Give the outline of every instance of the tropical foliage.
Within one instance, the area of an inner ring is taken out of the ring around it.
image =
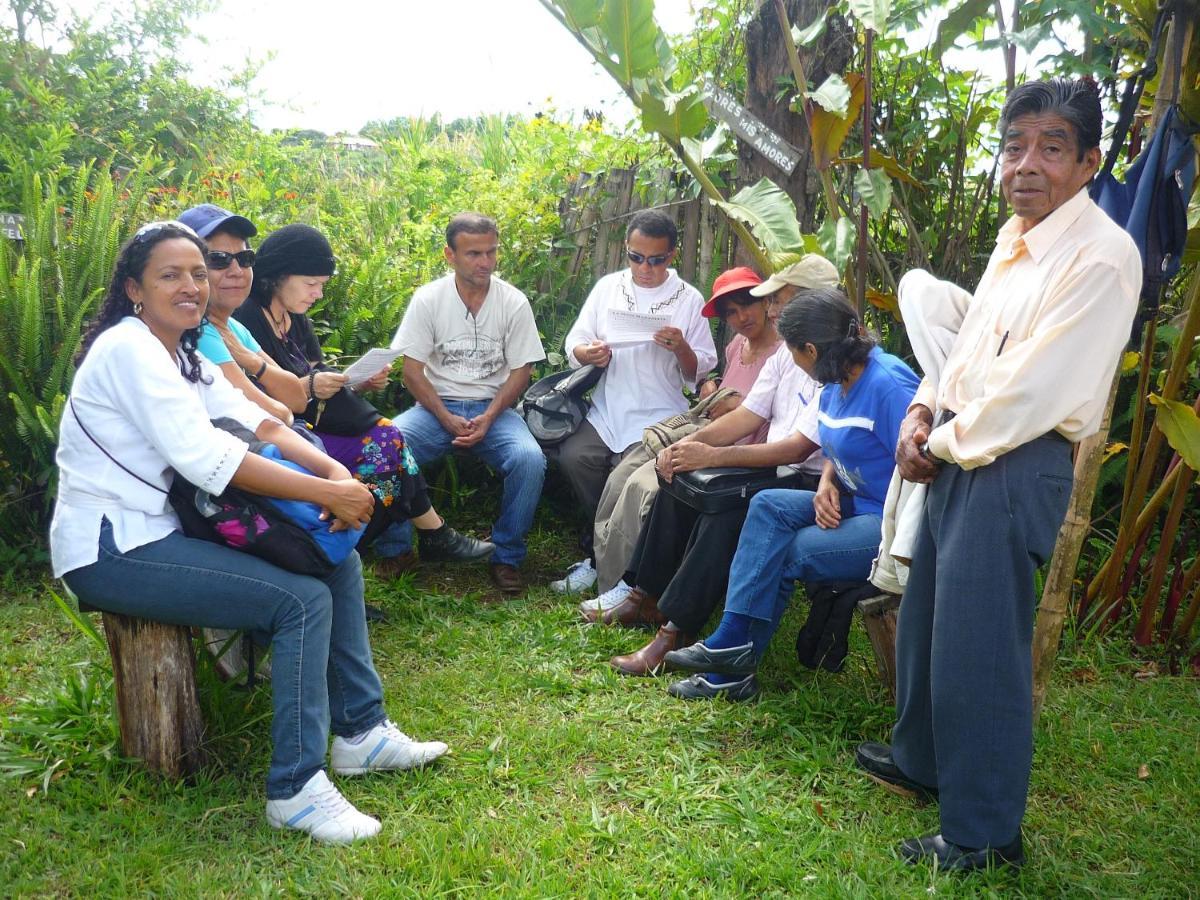
[[[81,323],[95,304],[119,242],[135,221],[168,216],[195,202],[212,200],[251,216],[264,232],[293,220],[311,222],[331,235],[341,270],[314,314],[327,349],[348,356],[387,340],[414,287],[442,271],[440,233],[449,214],[474,207],[498,216],[504,237],[502,268],[531,295],[546,344],[557,346],[588,285],[572,280],[565,263],[578,237],[563,231],[560,214],[574,178],[620,167],[667,168],[726,213],[744,254],[765,270],[817,248],[841,265],[891,347],[905,347],[894,293],[898,275],[916,265],[970,286],[982,271],[1002,209],[992,151],[995,119],[1022,49],[1040,73],[1091,74],[1114,111],[1129,75],[1150,68],[1133,141],[1143,140],[1144,120],[1178,83],[1180,109],[1200,120],[1200,40],[1192,39],[1175,80],[1169,28],[1155,40],[1156,3],[1126,0],[1096,6],[1077,0],[1024,0],[1018,4],[957,0],[932,6],[913,0],[767,0],[698,0],[694,33],[671,40],[655,24],[652,0],[539,0],[638,106],[640,121],[625,135],[594,118],[579,125],[548,110],[532,118],[492,117],[444,123],[435,118],[370,123],[363,128],[379,149],[355,152],[313,131],[269,136],[254,129],[228,88],[252,86],[252,71],[210,90],[191,86],[174,52],[203,1],[138,3],[103,26],[67,17],[45,2],[10,0],[0,35],[0,211],[24,214],[24,242],[5,242],[0,258],[0,563],[38,559],[52,485],[55,433]],[[1196,629],[1200,608],[1200,504],[1195,503],[1197,417],[1195,262],[1200,248],[1200,205],[1192,199],[1190,258],[1167,291],[1140,353],[1132,355],[1116,394],[1112,436],[1100,472],[1094,513],[1078,575],[1090,585],[1075,612],[1078,621],[1103,627],[1128,618],[1140,643],[1165,640],[1182,660],[1197,658]],[[816,193],[802,215],[782,180],[742,177],[748,150],[706,108],[702,86],[707,79],[740,97],[754,74],[747,34],[778,16],[789,62],[770,77],[808,135]],[[834,39],[849,43],[846,67],[815,84],[807,75]],[[1180,3],[1176,30],[1187,25],[1194,2]],[[984,75],[987,60],[997,60],[1003,81]]]

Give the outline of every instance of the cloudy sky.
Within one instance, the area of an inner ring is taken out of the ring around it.
[[[444,120],[481,113],[530,113],[546,107],[548,99],[561,110],[601,109],[623,121],[630,109],[609,76],[597,69],[584,49],[534,0],[339,0],[319,3],[308,0],[225,0],[220,9],[197,24],[207,43],[188,52],[199,82],[219,81],[223,70],[241,68],[247,59],[264,59],[271,54],[256,83],[273,104],[254,112],[261,127],[307,127],[327,132],[356,130],[369,120],[440,112]],[[672,33],[688,32],[693,22],[688,0],[657,0],[656,17],[661,27]]]

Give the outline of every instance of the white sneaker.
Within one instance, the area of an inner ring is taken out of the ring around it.
[[[571,565],[565,578],[551,582],[550,587],[553,592],[564,594],[579,593],[593,586],[596,582],[598,575],[596,569],[592,567],[590,560],[582,560]]]
[[[376,819],[361,813],[343,797],[322,770],[317,772],[294,797],[283,800],[267,800],[266,815],[269,825],[274,828],[290,828],[309,833],[315,840],[327,843],[343,844],[377,835],[381,829],[381,823]]]
[[[334,738],[331,753],[332,768],[339,775],[353,776],[375,771],[402,770],[424,766],[448,752],[448,745],[440,741],[418,742],[397,729],[390,720],[386,720],[369,731],[355,743],[339,736]]]
[[[585,615],[591,611],[604,612],[619,605],[632,592],[632,587],[621,580],[610,590],[601,594],[595,598],[583,601],[579,606],[580,613]]]

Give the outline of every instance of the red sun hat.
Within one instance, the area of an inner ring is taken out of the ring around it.
[[[717,317],[717,302],[721,297],[738,290],[754,287],[762,283],[762,278],[749,267],[736,267],[720,274],[714,282],[711,297],[702,309],[702,316],[709,318]]]

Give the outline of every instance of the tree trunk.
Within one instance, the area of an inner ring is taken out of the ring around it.
[[[195,659],[189,628],[104,612],[103,622],[112,660],[123,755],[143,760],[147,767],[177,779],[195,773],[205,763],[202,745],[204,727],[197,699],[195,676]]]
[[[803,115],[790,109],[790,102],[797,92],[792,85],[780,96],[779,79],[793,79],[783,38],[773,3],[768,0],[759,4],[745,36],[747,77],[745,107],[802,153],[801,161],[790,177],[747,144],[739,141],[739,183],[748,186],[767,176],[789,195],[795,204],[802,232],[814,231],[817,196],[821,191],[819,176],[810,163],[811,140]],[[814,47],[800,48],[800,56],[810,84],[799,89],[815,89],[832,73],[843,73],[853,55],[853,32],[841,16],[831,14],[826,32]],[[806,27],[833,5],[827,0],[785,0],[788,16],[793,26]]]

